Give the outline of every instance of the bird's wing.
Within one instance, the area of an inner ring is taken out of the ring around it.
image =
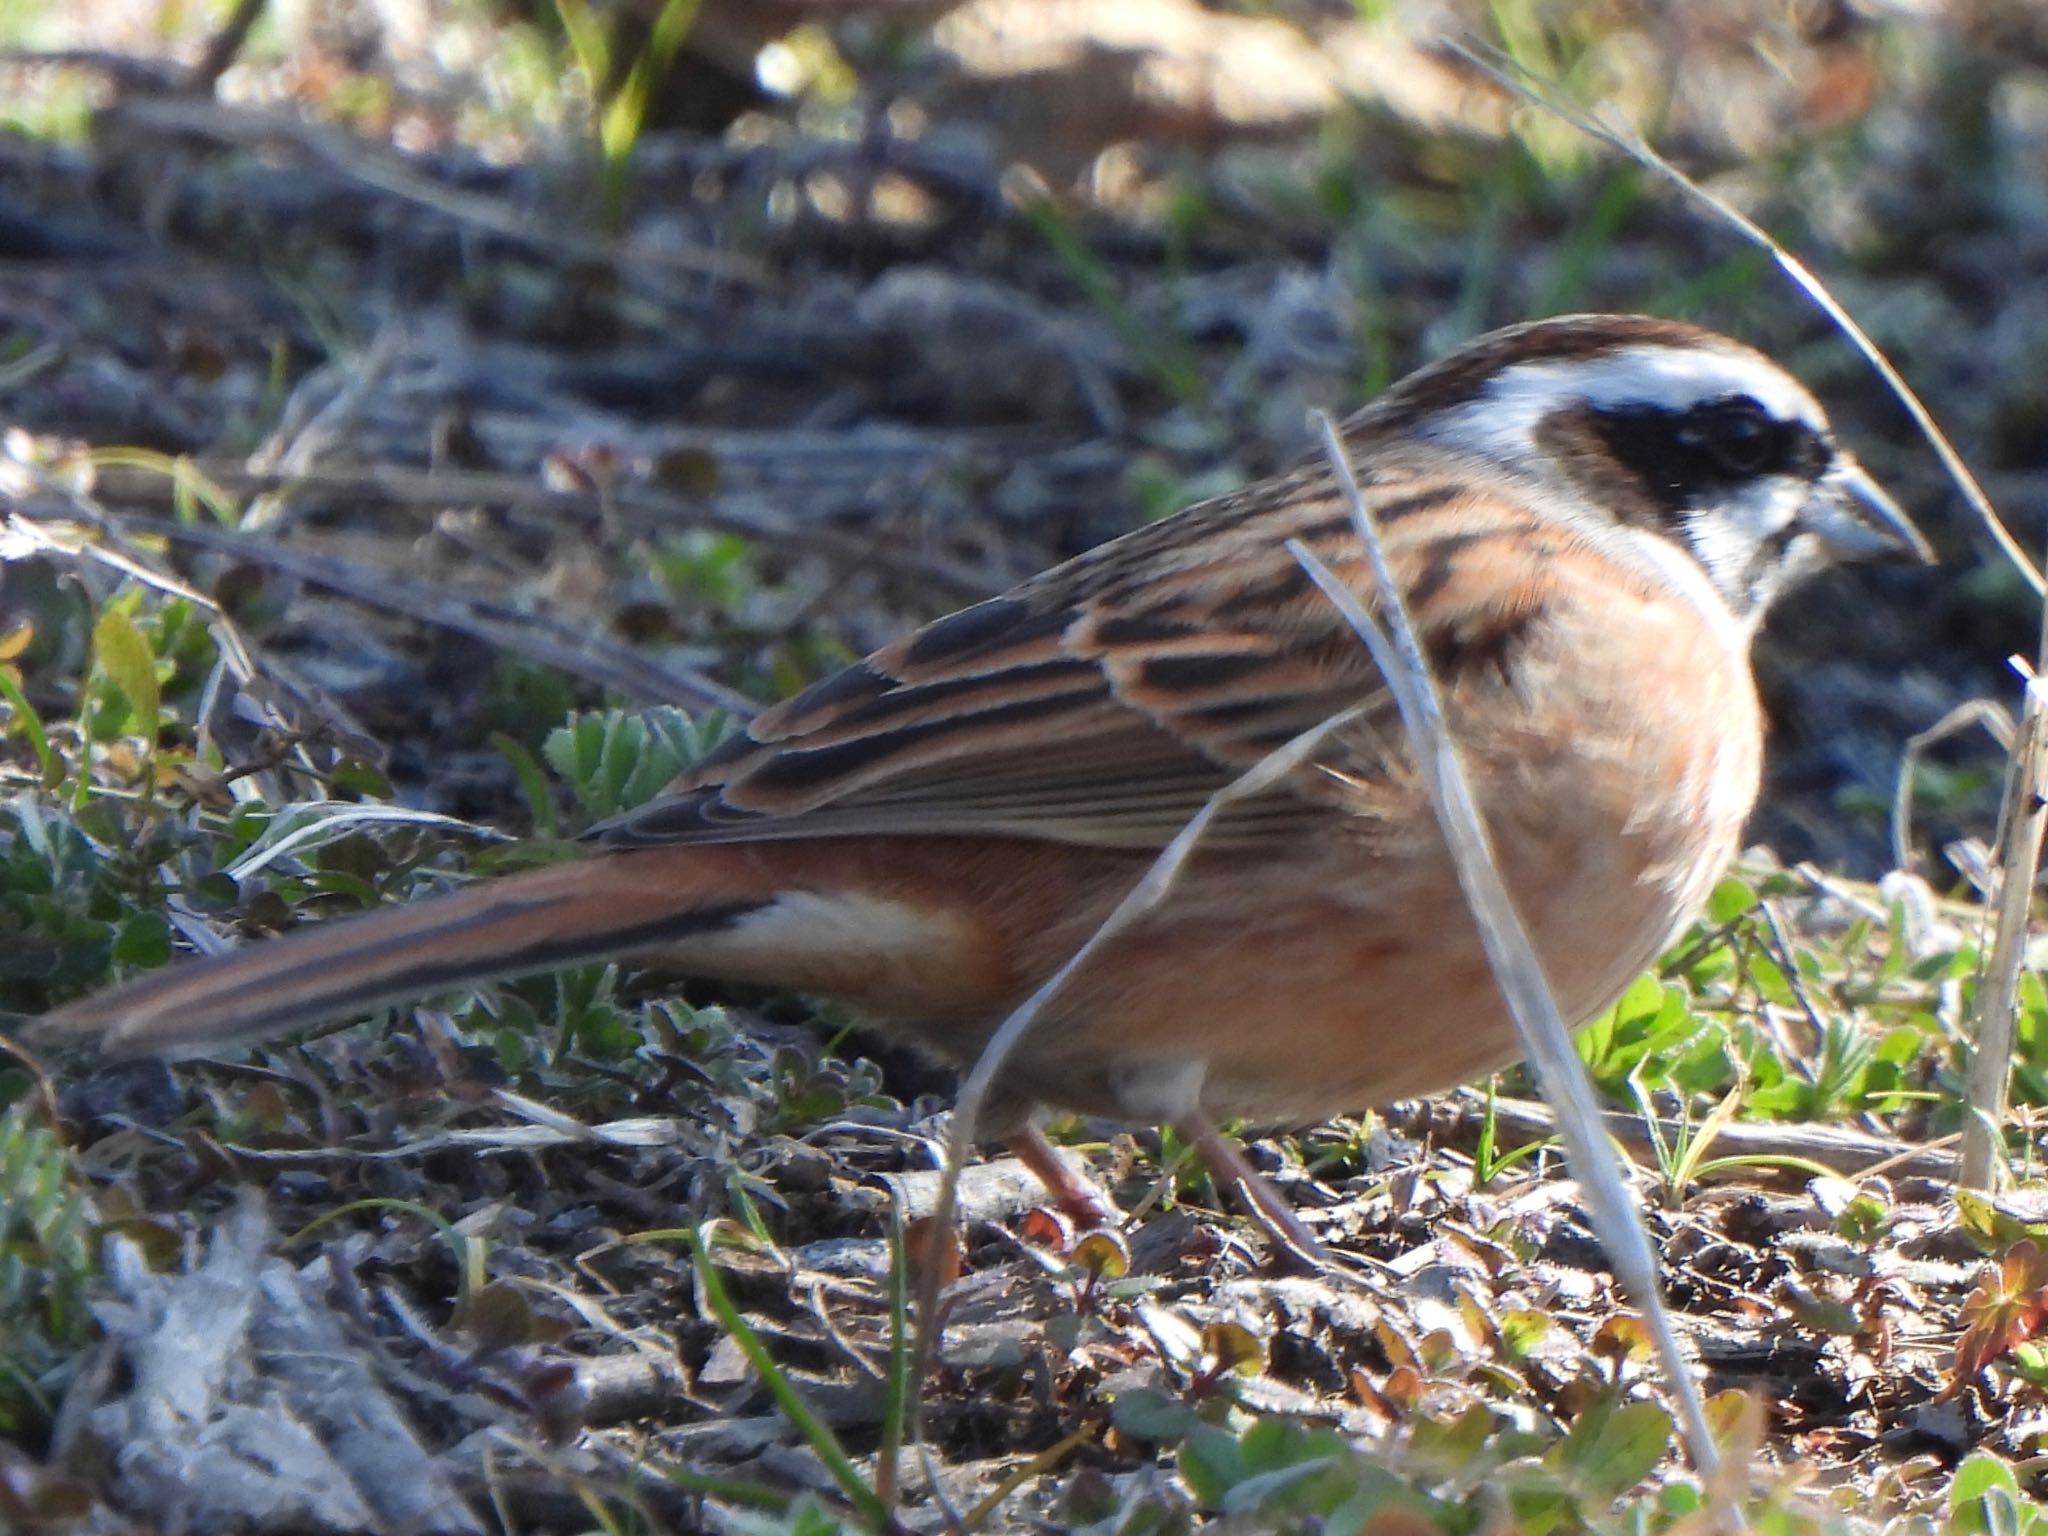
[[[1367,706],[1340,747],[1346,806],[1370,804],[1372,779],[1399,761],[1401,733],[1384,683],[1358,637],[1308,579],[1285,543],[1298,537],[1370,602],[1371,582],[1345,508],[1324,470],[1309,468],[1139,530],[999,596],[928,625],[767,711],[648,805],[594,829],[611,846],[902,833],[1011,836],[1099,847],[1161,848],[1210,796],[1270,751],[1341,711]],[[1382,477],[1367,484],[1387,552],[1438,666],[1500,667],[1499,649],[1536,607],[1535,587],[1458,578],[1465,551],[1492,539],[1517,547],[1544,527],[1513,495],[1434,475]],[[1313,764],[1277,790],[1240,803],[1213,830],[1214,839],[1243,846],[1297,835],[1328,818],[1335,785]]]

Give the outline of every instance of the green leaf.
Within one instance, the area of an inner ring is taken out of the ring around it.
[[[1509,1359],[1515,1361],[1526,1360],[1534,1349],[1555,1330],[1555,1322],[1549,1313],[1534,1309],[1521,1308],[1505,1311],[1500,1318],[1500,1336],[1503,1349]]]
[[[1993,1487],[2017,1494],[2018,1484],[2015,1472],[2006,1462],[1988,1452],[1979,1451],[1969,1455],[1957,1466],[1949,1490],[1949,1507],[1952,1513],[1960,1513],[1964,1506],[1978,1499]]]
[[[1991,1453],[1980,1451],[1967,1456],[1957,1469],[1950,1484],[1948,1536],[2020,1536],[2038,1529],[2041,1522],[2021,1496],[2015,1469]]]
[[[1767,1001],[1782,1007],[1796,1006],[1797,998],[1784,972],[1773,958],[1759,953],[1750,957],[1751,974],[1760,995]]]
[[[1362,1536],[1377,1523],[1393,1530],[1412,1531],[1417,1520],[1439,1532],[1448,1533],[1469,1528],[1453,1506],[1414,1489],[1386,1469],[1368,1464],[1355,1464],[1348,1470],[1351,1489],[1319,1526],[1323,1536]],[[1416,1517],[1412,1519],[1388,1518],[1403,1515]]]
[[[573,785],[581,785],[594,770],[602,742],[602,721],[596,716],[584,714],[571,717],[564,725],[549,733],[543,742],[542,755],[555,772]]]
[[[1707,914],[1710,921],[1717,926],[1730,924],[1754,908],[1757,902],[1756,892],[1745,882],[1732,876],[1721,881],[1712,892],[1707,903]]]
[[[114,608],[103,609],[93,629],[94,662],[126,701],[131,716],[131,730],[153,745],[160,725],[160,689],[154,653],[147,639],[126,613]]]
[[[21,730],[37,759],[42,783],[45,788],[55,788],[62,783],[66,771],[63,761],[51,749],[43,722],[23,693],[9,670],[0,665],[0,700],[4,700],[12,713],[8,724]]]
[[[385,774],[373,764],[354,758],[342,758],[330,772],[330,785],[336,791],[356,794],[370,799],[387,800],[393,797],[393,788]]]
[[[1616,1405],[1609,1397],[1586,1409],[1564,1439],[1545,1458],[1592,1501],[1611,1502],[1650,1474],[1671,1447],[1672,1423],[1663,1410],[1653,1403],[1639,1401]]]
[[[1203,1426],[1188,1436],[1181,1446],[1179,1464],[1181,1475],[1200,1504],[1211,1509],[1220,1509],[1231,1488],[1250,1474],[1238,1438],[1212,1426]]]
[[[1447,1469],[1464,1467],[1479,1458],[1498,1426],[1494,1415],[1484,1403],[1475,1403],[1450,1421],[1428,1418],[1418,1419],[1411,1429],[1411,1442],[1419,1461]]]
[[[503,732],[492,732],[488,740],[510,764],[526,803],[536,837],[551,839],[558,835],[553,802],[540,764],[526,746]]]
[[[1141,1388],[1119,1393],[1111,1407],[1111,1422],[1120,1433],[1133,1438],[1155,1441],[1177,1440],[1195,1429],[1200,1422],[1194,1410],[1187,1404],[1155,1389]]]
[[[2003,1210],[1990,1198],[1976,1191],[1958,1188],[1951,1194],[1957,1209],[1958,1223],[1966,1234],[1990,1252],[2004,1252],[2027,1237],[2039,1235],[2035,1225],[2025,1222]]]
[[[595,818],[610,817],[648,802],[705,752],[722,731],[716,722],[698,723],[682,710],[664,706],[639,713],[616,712],[578,715],[548,736],[541,751],[545,759],[571,786],[584,810]]]
[[[171,954],[171,928],[168,920],[162,913],[141,911],[120,925],[112,947],[112,960],[124,967],[134,969],[154,969],[167,963]]]

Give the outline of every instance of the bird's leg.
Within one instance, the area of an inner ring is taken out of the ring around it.
[[[1264,1229],[1290,1262],[1312,1274],[1331,1268],[1331,1256],[1276,1189],[1250,1163],[1235,1140],[1225,1134],[1206,1116],[1196,1111],[1175,1121],[1176,1130],[1194,1147],[1221,1188]]]
[[[1005,1138],[1007,1147],[1041,1181],[1056,1208],[1079,1227],[1088,1229],[1114,1227],[1121,1217],[1114,1204],[1093,1182],[1067,1162],[1037,1125],[1029,1125]]]

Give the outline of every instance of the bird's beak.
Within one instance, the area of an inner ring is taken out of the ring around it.
[[[1902,561],[1924,564],[1934,564],[1935,552],[1901,508],[1854,459],[1844,454],[1817,484],[1804,521],[1826,547],[1830,558],[1843,562]]]

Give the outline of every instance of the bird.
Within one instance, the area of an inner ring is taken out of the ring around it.
[[[1384,676],[1288,547],[1299,540],[1370,609],[1384,609],[1333,465],[1317,456],[1141,527],[898,639],[755,717],[646,804],[591,828],[583,857],[292,933],[133,978],[45,1015],[34,1038],[115,1056],[202,1052],[488,980],[620,957],[690,976],[767,983],[855,1004],[881,1029],[955,1063],[972,1063],[998,1024],[1086,942],[1198,809],[1270,753],[1342,715],[1278,781],[1220,810],[1158,904],[1097,948],[1049,999],[1001,1069],[976,1134],[1007,1137],[1064,1207],[1101,1220],[1102,1204],[1036,1129],[1042,1105],[1123,1122],[1175,1123],[1291,1249],[1316,1246],[1218,1124],[1306,1125],[1474,1080],[1520,1053]],[[1529,321],[1483,335],[1403,378],[1343,422],[1339,438],[1422,647],[1502,874],[1564,1016],[1585,1020],[1611,1001],[1690,920],[1730,863],[1759,792],[1764,724],[1749,654],[1765,613],[1804,579],[1837,562],[1933,559],[1921,532],[1841,444],[1814,395],[1763,352],[1683,320],[1583,313]]]

